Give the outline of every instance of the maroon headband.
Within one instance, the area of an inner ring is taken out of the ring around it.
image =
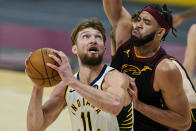
[[[165,34],[167,34],[168,33],[170,29],[169,25],[165,20],[162,15],[158,12],[152,7],[150,6],[145,7],[142,11],[146,11],[152,15],[163,29],[164,27],[166,31]]]

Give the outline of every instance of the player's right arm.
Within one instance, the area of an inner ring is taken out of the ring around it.
[[[28,131],[43,131],[58,117],[60,113],[66,105],[65,98],[64,100],[65,84],[62,82],[55,87],[55,88],[51,94],[49,100],[43,105],[42,106],[43,89],[42,87],[36,86],[33,87],[32,95],[30,101],[27,113],[27,125]]]
[[[130,31],[132,27],[131,16],[127,10],[122,6],[122,0],[103,0],[104,12],[105,10],[106,16],[107,16],[109,21],[112,26],[113,30],[115,31],[116,45],[116,49],[117,49],[131,37],[131,35]]]
[[[189,9],[185,11],[175,15],[173,18],[173,25],[176,26],[180,25],[184,20],[196,17],[196,8],[192,8],[190,9]]]

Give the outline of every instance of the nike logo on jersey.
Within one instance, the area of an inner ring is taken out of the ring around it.
[[[96,84],[92,86],[95,88],[98,89],[98,85]]]
[[[129,55],[130,49],[127,50],[122,52],[126,53],[128,58],[129,58]]]
[[[75,91],[75,90],[70,89],[69,93],[70,92],[71,93]]]

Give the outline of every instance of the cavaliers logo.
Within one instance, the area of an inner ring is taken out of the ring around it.
[[[128,72],[132,72],[132,75],[141,75],[141,73],[147,70],[152,70],[149,66],[145,66],[141,69],[140,70],[137,66],[125,64],[122,66],[121,72],[125,73]]]

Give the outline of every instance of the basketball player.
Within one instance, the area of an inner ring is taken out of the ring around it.
[[[194,130],[192,131],[196,130],[196,114],[195,116],[196,108],[196,97],[195,88],[193,84],[190,79],[192,76],[194,70],[193,70],[195,65],[196,59],[196,36],[196,28],[195,24],[193,25],[192,25],[189,31],[188,36],[187,45],[184,62],[184,67],[174,58],[171,57],[170,59],[172,59],[174,63],[175,64],[176,64],[180,71],[183,79],[183,86],[185,93],[187,96],[190,106],[191,110],[192,122],[191,129],[190,127],[189,131]],[[111,49],[111,54],[113,58],[116,52],[116,47],[115,35],[113,29],[110,30]],[[131,21],[134,22],[134,20]],[[185,70],[186,68],[186,72]],[[188,75],[189,73],[189,77]]]
[[[188,33],[187,40],[187,46],[185,52],[184,60],[183,65],[187,72],[190,78],[192,78],[194,72],[194,68],[196,63],[196,28],[196,24],[193,24],[190,28]],[[192,122],[191,129],[190,127],[189,131],[195,131],[196,129],[196,95],[196,91],[194,87],[192,85],[192,89],[191,86],[183,86],[186,87],[185,90],[186,93],[192,110],[191,109]],[[192,8],[180,13],[179,13],[175,15],[173,20],[174,26],[179,26],[183,21],[187,19],[194,18],[196,17],[196,8]],[[189,87],[191,88],[187,88]]]
[[[160,41],[165,38],[171,29],[173,33],[172,18],[171,13],[165,4],[162,8],[160,5],[151,5],[147,6],[135,15],[134,19],[135,23],[132,23],[132,17],[126,9],[122,5],[122,0],[103,0],[104,9],[107,16],[115,32],[116,47],[117,51],[112,61],[111,65],[122,72],[126,73],[135,79],[136,87],[134,85],[129,91],[132,96],[133,103],[134,107],[134,131],[168,131],[169,127],[173,128],[177,130],[185,130],[189,129],[191,123],[191,119],[189,111],[189,106],[187,98],[183,89],[182,78],[179,70],[175,64],[171,61],[169,56],[166,53],[160,46]]]
[[[47,63],[48,66],[58,71],[59,75],[61,76],[62,82],[55,87],[48,101],[42,106],[42,102],[43,88],[36,85],[33,88],[31,99],[29,105],[27,116],[27,126],[29,131],[43,131],[58,117],[62,110],[66,107],[68,108],[72,124],[73,131],[119,131],[119,127],[116,116],[121,110],[123,106],[127,106],[131,103],[131,99],[126,89],[129,87],[129,81],[128,76],[125,75],[104,64],[102,60],[105,50],[105,39],[106,41],[105,31],[101,23],[98,19],[89,19],[82,22],[74,28],[71,35],[72,43],[72,52],[77,56],[79,64],[79,71],[74,75],[73,75],[67,56],[63,52],[59,51],[54,51],[59,57],[51,55],[49,56],[52,58],[60,65],[58,66]]]

